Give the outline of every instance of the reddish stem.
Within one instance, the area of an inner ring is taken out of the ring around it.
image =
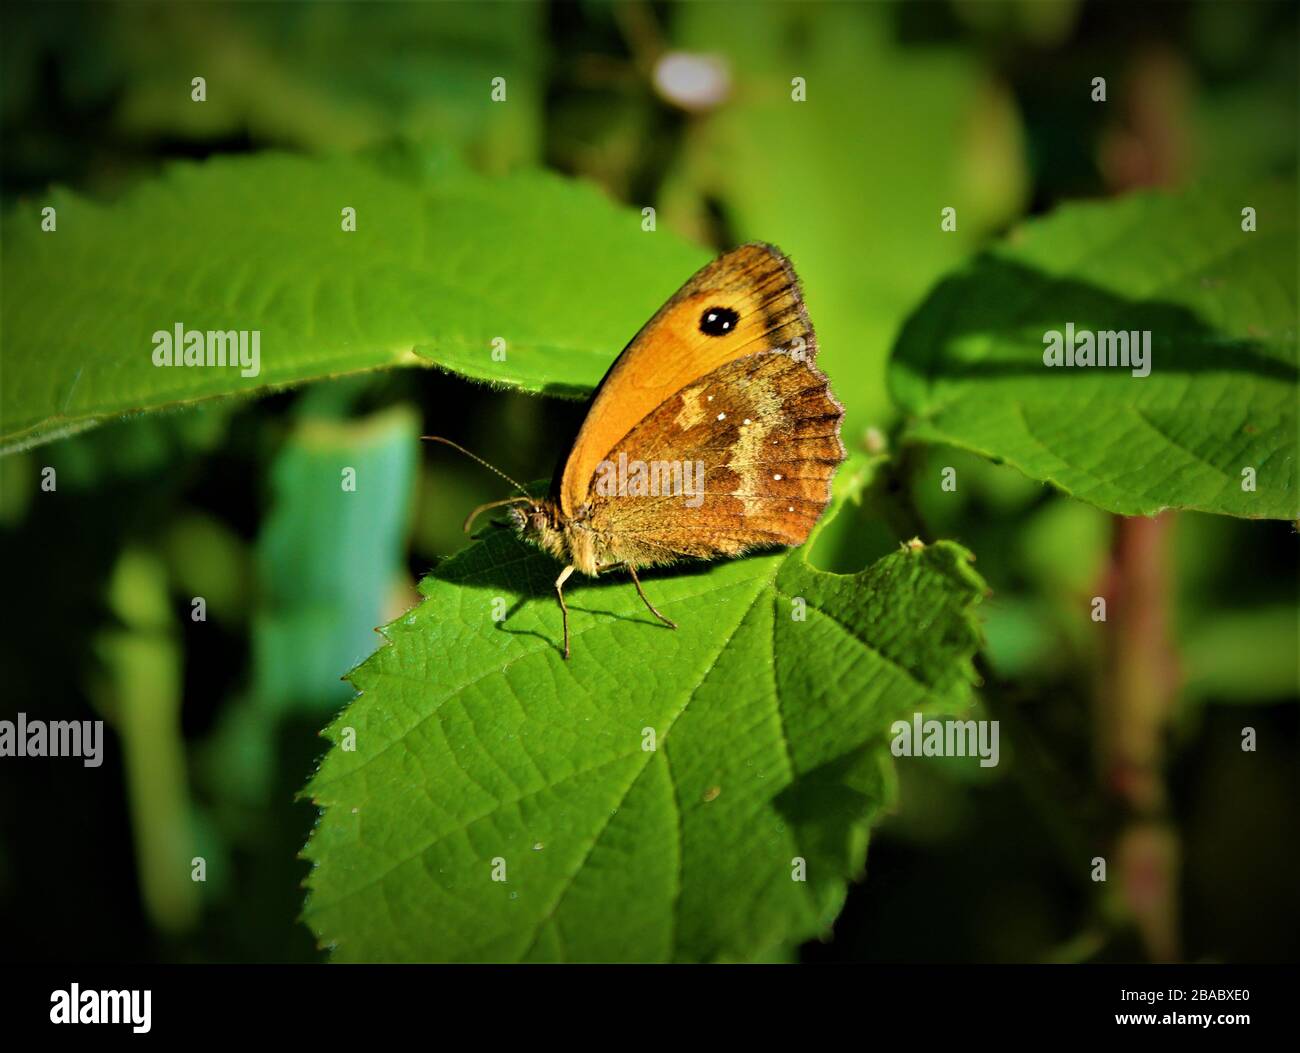
[[[1177,660],[1170,633],[1171,577],[1168,564],[1173,513],[1166,513],[1154,518],[1116,518],[1112,553],[1104,588],[1107,610],[1104,659],[1096,702],[1097,758],[1102,789],[1117,817],[1111,858],[1118,873],[1119,904],[1136,925],[1151,959],[1169,961],[1179,958],[1178,903],[1179,848],[1177,834],[1168,819],[1164,764],[1164,742],[1174,710],[1178,683]]]

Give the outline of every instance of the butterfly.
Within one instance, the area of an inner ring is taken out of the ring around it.
[[[575,571],[591,577],[618,569],[626,570],[649,611],[669,628],[677,627],[648,600],[636,571],[683,560],[734,557],[755,549],[802,544],[830,501],[833,472],[846,456],[840,433],[843,410],[815,363],[817,346],[794,269],[785,256],[771,244],[751,243],[727,252],[697,272],[656,313],[621,352],[593,394],[583,422],[544,499],[533,497],[507,476],[448,439],[425,436],[460,450],[516,485],[524,495],[487,503],[470,514],[465,527],[484,509],[510,504],[509,520],[519,536],[553,556],[564,566],[553,584],[563,619],[563,655],[570,656],[569,615],[563,587]]]

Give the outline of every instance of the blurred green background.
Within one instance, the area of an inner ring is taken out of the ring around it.
[[[346,152],[396,141],[455,151],[487,175],[540,165],[583,180],[710,248],[763,238],[789,251],[803,275],[827,373],[876,379],[847,398],[846,442],[861,449],[890,448],[899,428],[884,387],[884,364],[901,323],[940,276],[991,239],[1064,201],[1156,186],[1296,175],[1297,7],[1280,3],[948,3],[909,4],[336,3],[7,5],[3,18],[3,201],[6,208],[55,182],[106,200],[175,159],[267,150]],[[453,437],[519,479],[547,478],[581,416],[580,404],[492,391],[431,370],[405,369],[125,421],[0,459],[0,549],[11,610],[0,646],[7,682],[0,718],[107,719],[112,733],[104,767],[0,761],[0,903],[6,960],[304,961],[321,959],[298,915],[305,864],[295,859],[315,815],[294,797],[325,745],[315,734],[351,694],[339,677],[378,644],[372,628],[415,603],[418,576],[466,543],[459,526],[467,509],[503,494],[494,476],[414,439],[425,430]],[[926,760],[900,766],[900,804],[872,844],[866,880],[853,888],[832,940],[803,948],[802,959],[898,961],[1295,960],[1300,948],[1300,753],[1296,535],[1291,525],[1186,514],[1161,521],[1157,555],[1168,564],[1158,600],[1169,619],[1171,712],[1160,733],[1175,878],[1160,906],[1175,934],[1154,934],[1113,889],[1089,881],[1089,862],[1114,835],[1113,801],[1097,776],[1108,665],[1086,611],[1117,562],[1115,518],[965,453],[907,448],[880,485],[880,505],[828,532],[815,557],[826,568],[853,569],[913,534],[961,540],[994,590],[984,606],[983,708],[1002,722],[1003,764],[991,771]],[[381,495],[343,518],[319,496],[337,485],[337,464],[361,465]],[[807,115],[772,87],[799,77],[833,104]],[[936,198],[959,209],[959,232],[939,237]],[[511,104],[485,107],[490,79],[509,73]],[[201,71],[211,86],[208,106],[191,106],[186,86]],[[43,467],[57,468],[61,502],[42,502]],[[173,864],[195,854],[207,859],[206,883]],[[961,490],[942,493],[936,482],[943,466],[957,467]],[[1110,102],[1089,100],[1094,76],[1107,78]],[[1258,730],[1258,751],[1240,750],[1244,726]],[[698,76],[673,78],[676,52]],[[192,620],[192,597],[206,598],[206,621]]]

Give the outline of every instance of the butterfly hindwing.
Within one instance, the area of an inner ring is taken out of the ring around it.
[[[804,541],[829,501],[831,476],[846,454],[838,433],[843,410],[830,392],[826,379],[809,360],[782,351],[765,351],[729,362],[675,393],[644,418],[603,461],[616,473],[621,463],[665,466],[662,483],[668,484],[674,470],[685,472],[685,488],[676,482],[658,487],[659,494],[640,496],[633,490],[609,496],[609,467],[603,484],[598,474],[590,496],[589,524],[598,535],[608,537],[619,558],[639,565],[667,563],[681,557],[735,555],[752,548],[769,545],[797,545]]]

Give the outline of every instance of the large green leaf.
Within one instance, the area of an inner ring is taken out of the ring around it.
[[[5,219],[0,446],[29,445],[123,413],[225,395],[251,393],[320,377],[424,361],[484,381],[557,394],[581,394],[594,385],[639,327],[708,255],[665,232],[644,233],[637,213],[615,207],[592,188],[537,172],[492,179],[475,175],[442,158],[424,159],[409,153],[374,159],[308,159],[268,155],[177,166],[107,206],[61,190],[13,210]],[[234,367],[155,367],[153,334],[179,324],[190,330],[260,330],[260,373],[246,378]],[[57,231],[42,233],[40,208],[57,208]],[[356,232],[342,231],[342,208],[356,208]],[[496,337],[504,340],[504,360],[493,352]]]
[[[1293,189],[1268,188],[1240,194],[1204,190],[1175,194],[1145,193],[1104,203],[1074,204],[1024,228],[941,283],[915,312],[896,344],[890,374],[892,394],[913,417],[912,438],[953,444],[1002,461],[1100,507],[1121,514],[1152,514],[1170,506],[1256,518],[1295,518],[1300,512],[1297,478],[1297,232]],[[1150,330],[1151,375],[1140,378],[1121,368],[1048,368],[1043,361],[1046,332],[1064,331],[1071,322],[1077,331]],[[1256,208],[1258,230],[1243,232],[1241,209]],[[1246,468],[1254,469],[1255,490],[1243,489]]]
[[[424,579],[422,604],[383,630],[389,643],[349,675],[360,695],[325,733],[335,744],[305,792],[325,810],[304,852],[315,863],[304,917],[337,960],[702,960],[755,958],[826,931],[863,859],[868,827],[890,787],[887,744],[891,720],[920,708],[957,708],[968,698],[977,633],[970,611],[983,589],[963,550],[949,543],[904,548],[856,575],[824,574],[806,563],[803,549],[644,577],[647,593],[681,628],[672,632],[649,616],[627,579],[570,587],[573,659],[560,657],[560,615],[551,586],[559,567],[503,531],[495,531]],[[795,857],[806,860],[806,882],[791,879]],[[493,881],[493,866],[504,864],[506,881]]]

